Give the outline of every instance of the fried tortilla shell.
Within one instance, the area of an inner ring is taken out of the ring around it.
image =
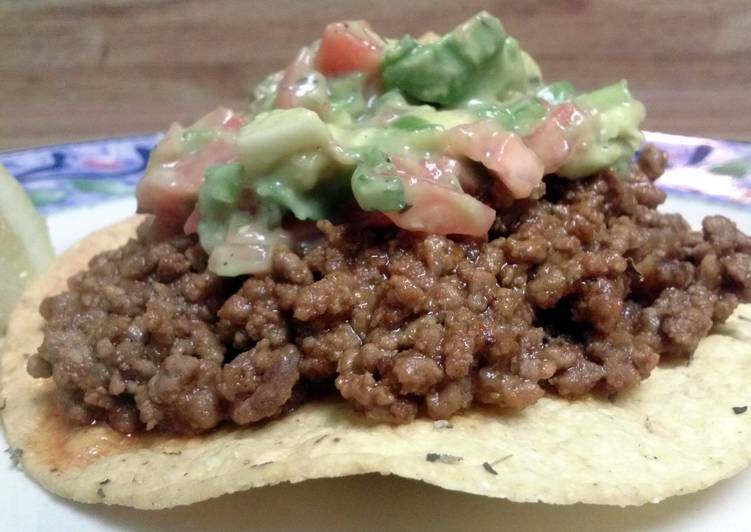
[[[635,390],[612,401],[594,397],[573,401],[548,396],[519,413],[475,410],[442,422],[421,419],[404,426],[372,425],[342,401],[309,403],[278,419],[250,428],[227,427],[206,435],[189,438],[165,434],[139,434],[128,438],[103,424],[81,427],[66,422],[55,407],[53,380],[35,380],[26,373],[26,360],[42,340],[42,319],[37,310],[42,297],[65,290],[67,277],[82,269],[95,253],[121,245],[134,234],[139,219],[133,218],[89,236],[56,260],[50,269],[30,286],[11,318],[4,353],[0,359],[2,416],[13,459],[42,486],[60,496],[83,502],[113,504],[152,509],[183,505],[250,488],[286,482],[369,473],[391,474],[427,482],[444,488],[516,501],[538,501],[560,504],[583,502],[613,505],[636,505],[702,489],[745,469],[751,458],[751,412],[743,409],[751,403],[751,306],[745,305],[701,344],[689,364],[658,369]]]

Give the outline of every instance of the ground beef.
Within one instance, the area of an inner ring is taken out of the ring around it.
[[[539,199],[511,202],[497,186],[478,193],[500,212],[486,242],[319,222],[319,239],[301,250],[276,249],[270,274],[234,279],[220,278],[207,271],[207,258],[193,237],[181,237],[159,243],[150,242],[145,228],[123,248],[94,257],[88,270],[70,279],[68,292],[45,299],[40,309],[46,321],[44,342],[27,366],[32,376],[54,378],[61,407],[67,417],[82,424],[102,419],[121,432],[156,429],[188,433],[207,431],[226,419],[244,425],[279,415],[312,393],[337,393],[372,420],[403,424],[421,414],[441,420],[475,403],[518,409],[531,405],[547,392],[573,398],[592,392],[611,394],[637,386],[665,356],[687,358],[715,323],[727,319],[739,301],[751,301],[751,240],[722,216],[707,217],[700,232],[692,231],[680,216],[656,212],[665,195],[651,183],[664,170],[664,156],[651,148],[644,150],[629,182],[607,172],[578,182],[549,177],[537,192]]]

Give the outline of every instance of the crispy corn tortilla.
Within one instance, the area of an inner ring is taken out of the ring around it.
[[[638,505],[705,488],[746,468],[751,458],[751,411],[740,413],[751,401],[751,305],[742,306],[728,322],[703,341],[689,365],[658,369],[636,390],[611,401],[593,398],[573,402],[550,396],[517,414],[478,410],[441,422],[422,420],[396,427],[370,424],[343,402],[311,403],[279,419],[251,428],[226,428],[204,436],[188,438],[157,434],[126,437],[102,425],[83,427],[70,425],[62,419],[53,401],[54,386],[51,380],[34,380],[25,372],[26,359],[42,340],[42,319],[37,310],[42,297],[64,290],[67,277],[83,268],[95,253],[121,245],[133,235],[139,219],[133,218],[87,237],[55,261],[49,272],[31,285],[11,317],[4,354],[0,357],[2,418],[13,455],[28,474],[51,492],[75,500],[153,509],[188,504],[229,493],[282,482],[370,473],[392,474],[431,483],[444,488],[517,501],[568,504],[579,502],[615,505]]]

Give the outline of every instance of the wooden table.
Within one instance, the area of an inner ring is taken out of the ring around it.
[[[367,18],[383,35],[418,34],[430,28],[444,31],[483,7],[502,18],[506,27],[539,61],[548,80],[567,78],[583,90],[626,77],[634,93],[647,104],[649,114],[644,128],[669,132],[751,140],[751,0],[605,0],[525,1],[387,0],[232,1],[108,0],[0,0],[0,149],[164,129],[173,119],[187,122],[220,104],[243,109],[251,87],[263,74],[284,66],[300,46],[318,37],[328,21],[346,18]]]

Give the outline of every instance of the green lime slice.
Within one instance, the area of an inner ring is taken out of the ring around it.
[[[36,274],[45,268],[54,255],[47,227],[45,220],[38,214],[22,186],[0,164],[0,280],[0,334],[4,333],[10,311],[20,296],[26,283]]]

